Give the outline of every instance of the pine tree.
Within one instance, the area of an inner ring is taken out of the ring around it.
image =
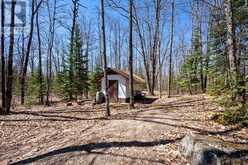
[[[88,47],[86,44],[86,49],[83,54],[82,45],[82,36],[78,23],[76,26],[75,32],[74,51],[73,57],[74,69],[74,78],[75,80],[73,85],[77,94],[82,96],[83,93],[87,98],[88,88],[89,90],[88,77]]]
[[[75,27],[75,36],[72,44],[72,50],[70,47],[70,50],[68,54],[66,59],[63,59],[62,65],[63,71],[59,73],[58,77],[57,78],[57,83],[61,85],[59,86],[62,87],[64,95],[65,98],[70,100],[73,98],[78,98],[78,96],[82,96],[84,94],[87,98],[87,94],[89,87],[89,85],[88,80],[89,82],[88,73],[88,54],[87,50],[83,51],[82,37],[82,33],[81,32],[78,24],[76,24]]]
[[[91,73],[89,77],[89,84],[90,84],[89,86],[90,96],[94,97],[96,96],[96,92],[98,91],[97,81],[97,77],[102,73],[102,70],[100,66],[96,66],[95,70],[92,72]]]

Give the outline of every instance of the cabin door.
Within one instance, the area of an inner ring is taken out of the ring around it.
[[[118,102],[118,81],[116,80],[109,80],[109,96],[110,102]]]

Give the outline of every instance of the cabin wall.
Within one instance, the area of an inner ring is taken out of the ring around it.
[[[118,82],[118,98],[121,99],[126,99],[128,97],[127,94],[127,86],[126,79],[120,75],[108,75],[108,80],[117,80]],[[104,94],[106,93],[105,88],[105,82],[103,77],[101,80],[101,90]]]

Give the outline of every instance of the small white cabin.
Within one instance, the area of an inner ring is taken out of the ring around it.
[[[109,90],[108,92],[110,101],[113,102],[127,102],[129,98],[129,84],[128,86],[129,80],[129,75],[128,73],[124,71],[111,68],[108,68],[107,71],[107,75],[109,86]],[[134,85],[134,91],[144,89],[145,85],[145,80],[136,75],[133,75]],[[104,94],[106,93],[105,88],[105,84],[104,75],[103,73],[98,77],[99,87]]]

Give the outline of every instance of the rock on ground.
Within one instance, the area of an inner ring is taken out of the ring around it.
[[[198,135],[190,133],[189,133],[181,140],[180,145],[180,151],[183,156],[187,157],[189,161],[193,165],[219,165],[226,164],[230,165],[243,164],[248,164],[248,145],[244,144],[241,145],[235,144],[228,142],[224,142],[214,137],[209,137],[205,135]]]

